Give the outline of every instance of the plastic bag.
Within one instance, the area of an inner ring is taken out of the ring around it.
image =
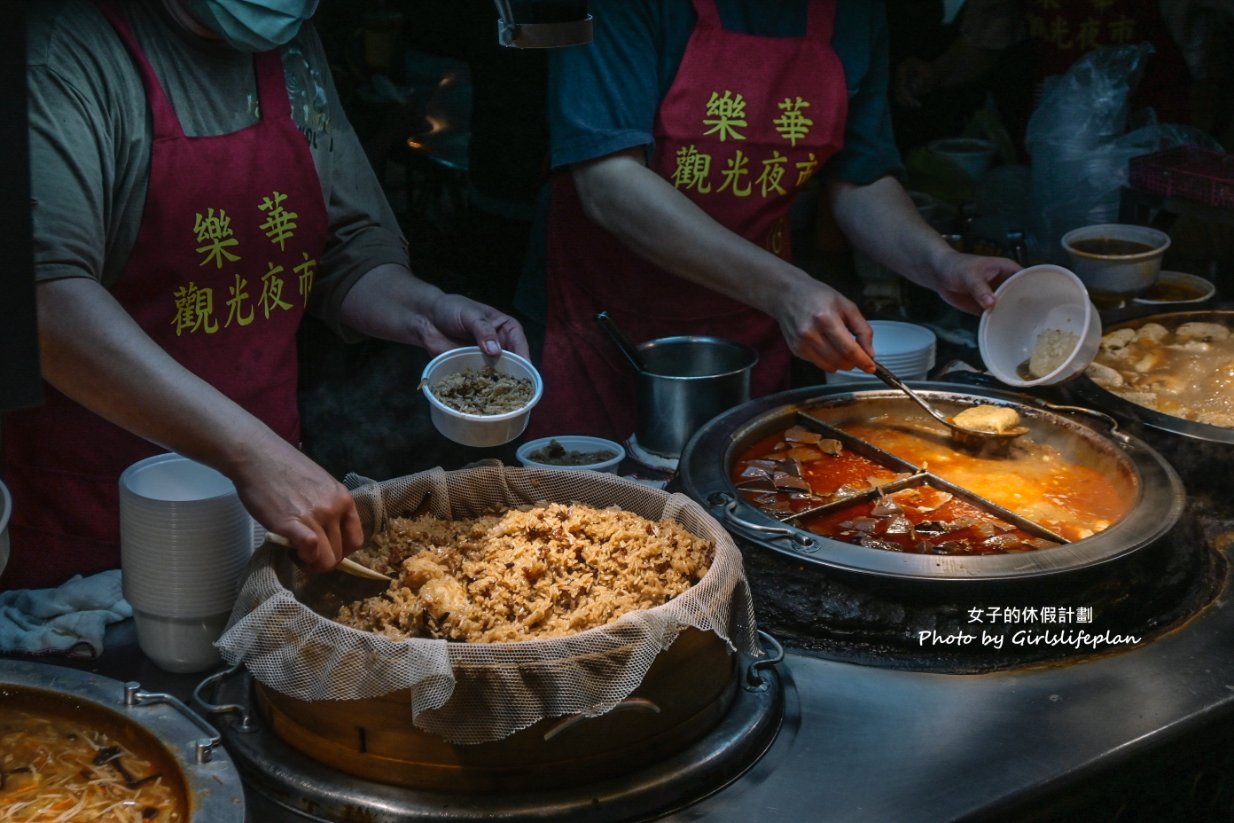
[[[1147,124],[1126,133],[1129,118],[1128,101],[1153,50],[1149,43],[1104,47],[1080,57],[1064,75],[1054,78],[1044,91],[1042,101],[1030,119],[1025,143],[1031,157],[1031,196],[1034,221],[1029,244],[1034,259],[1066,265],[1069,261],[1059,242],[1063,234],[1080,226],[1118,221],[1121,188],[1127,184],[1130,158],[1179,144],[1216,145],[1204,131],[1184,125],[1156,123],[1151,111],[1134,119]]]
[[[1047,144],[1066,144],[1076,149],[1091,147],[1124,133],[1128,117],[1128,100],[1143,73],[1146,61],[1155,50],[1147,42],[1095,49],[1079,57],[1065,74],[1048,78],[1043,85],[1041,102],[1029,118],[1025,141],[1030,154],[1037,155]]]

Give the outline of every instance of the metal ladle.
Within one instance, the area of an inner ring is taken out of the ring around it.
[[[597,322],[637,371],[641,373],[647,371],[646,367],[641,355],[637,349],[619,329],[607,311],[599,311],[595,318]]]
[[[990,448],[994,450],[1006,448],[1015,439],[1029,432],[1026,427],[1021,426],[1002,432],[992,432],[966,428],[955,423],[953,419],[944,415],[917,394],[889,370],[876,361],[874,374],[886,384],[903,392],[933,418],[946,427],[955,441],[968,448],[975,449]]]

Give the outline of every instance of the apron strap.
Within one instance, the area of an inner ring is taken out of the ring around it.
[[[153,133],[155,140],[182,137],[184,133],[178,118],[159,80],[132,30],[126,15],[116,0],[95,0],[96,6],[113,27],[132,56],[142,76],[153,121]]]
[[[834,29],[837,0],[809,0],[807,8],[807,39],[815,43],[830,44],[832,40]]]
[[[691,0],[698,19],[696,28],[706,30],[722,30],[722,23],[714,0]]]
[[[285,119],[291,116],[290,100],[287,91],[280,50],[276,49],[271,51],[254,54],[254,69],[257,81],[261,117],[263,121]]]

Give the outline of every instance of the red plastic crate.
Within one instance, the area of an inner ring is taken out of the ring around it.
[[[1234,208],[1234,155],[1192,146],[1177,146],[1157,152],[1131,158],[1129,164],[1129,184],[1134,188],[1168,196],[1187,199],[1219,207]]]

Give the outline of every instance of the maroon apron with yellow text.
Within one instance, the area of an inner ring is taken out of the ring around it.
[[[724,30],[714,0],[692,0],[698,19],[672,85],[658,109],[650,167],[726,228],[786,259],[790,258],[789,209],[799,188],[841,147],[847,110],[847,93],[842,64],[831,46],[836,0],[808,0],[807,32],[803,38],[764,37]],[[548,315],[542,367],[545,394],[532,417],[529,434],[588,434],[623,440],[634,430],[636,419],[634,371],[594,322],[597,311],[606,310],[634,343],[672,335],[713,335],[753,345],[761,355],[751,382],[754,396],[787,388],[791,355],[774,318],[719,293],[686,281],[642,259],[585,216],[568,170],[557,173],[553,183],[547,262]]]
[[[304,137],[293,120],[278,51],[253,55],[261,119],[249,128],[219,136],[187,137],[173,108],[118,4],[105,0],[97,4],[127,46],[142,76],[153,125],[148,190],[137,241],[113,295],[148,335],[178,361],[265,422],[288,442],[299,443],[296,332],[310,293],[327,230],[325,204],[316,169]],[[113,425],[46,385],[46,404],[4,418],[5,478],[13,497],[11,562],[0,578],[0,589],[56,585],[75,573],[88,574],[119,566],[118,477],[130,463],[164,450]]]

